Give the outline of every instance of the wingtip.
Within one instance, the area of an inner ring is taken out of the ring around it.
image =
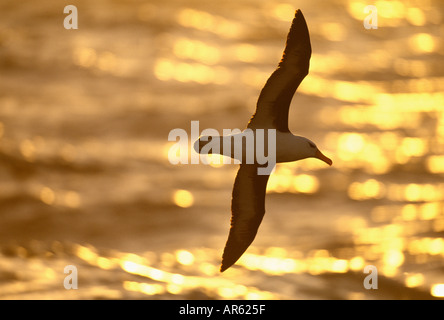
[[[241,248],[241,250],[236,250],[239,248],[239,244],[237,244],[233,247],[237,249],[234,249],[234,251],[232,246],[233,244],[230,240],[230,244],[229,245],[227,241],[227,245],[224,251],[220,268],[220,272],[222,273],[223,272],[234,265],[243,254],[246,250],[248,248],[249,244],[244,248]]]
[[[311,55],[311,48],[309,32],[307,24],[301,10],[297,9],[288,34],[287,39],[286,47],[285,51],[289,52],[296,47],[301,48],[297,52],[299,55],[301,52],[305,52]]]
[[[297,9],[295,12],[295,14],[292,23],[294,25],[306,24],[304,15],[303,14],[301,9]]]
[[[303,17],[303,15],[301,9],[296,9],[295,14],[295,18],[299,17],[299,16]]]
[[[293,24],[306,24],[305,18],[300,8],[295,11],[295,15],[293,20]]]
[[[232,266],[233,266],[233,265],[237,260],[236,258],[236,260],[229,263],[227,263],[227,260],[223,258],[222,261],[220,268],[220,272],[222,273]]]

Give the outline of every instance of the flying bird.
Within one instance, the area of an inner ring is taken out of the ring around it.
[[[255,113],[251,118],[246,129],[255,132],[260,129],[266,130],[271,129],[276,129],[276,162],[291,162],[311,157],[319,159],[332,166],[332,160],[325,156],[312,141],[304,137],[293,135],[290,131],[288,125],[288,116],[291,100],[296,90],[304,78],[308,75],[311,52],[311,46],[308,28],[302,12],[297,9],[287,39],[282,58],[279,63],[277,68],[268,79],[259,96]],[[258,170],[262,165],[256,161],[252,163],[241,162],[240,167],[237,173],[233,187],[231,209],[232,214],[231,218],[229,235],[224,249],[220,271],[224,271],[233,265],[243,254],[254,240],[265,213],[265,200],[266,190],[269,174],[258,174]],[[204,145],[213,139],[219,139],[221,146],[226,142],[227,135],[220,137],[201,137],[195,142],[194,147],[197,152],[201,152]],[[241,160],[245,160],[245,152]],[[233,136],[227,138],[233,139]],[[224,150],[223,154],[227,155]]]

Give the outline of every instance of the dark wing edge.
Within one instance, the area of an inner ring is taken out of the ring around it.
[[[266,186],[268,181],[269,175],[258,175],[257,170],[258,166],[253,164],[242,164],[239,169],[233,187],[231,212],[232,211],[230,232],[224,249],[220,271],[223,272],[234,264],[243,254],[248,248],[253,241],[256,235],[265,213],[265,204]]]
[[[277,68],[267,81],[259,96],[255,113],[248,124],[247,128],[263,128],[270,127],[270,120],[272,126],[280,131],[289,132],[288,123],[288,114],[291,101],[296,90],[309,71],[309,63],[311,55],[311,46],[308,28],[302,12],[298,9],[295,14],[290,30],[287,37],[286,46],[281,60]]]

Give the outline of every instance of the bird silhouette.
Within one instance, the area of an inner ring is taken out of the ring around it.
[[[293,135],[290,131],[288,125],[288,117],[290,104],[296,90],[304,78],[308,75],[311,52],[311,46],[308,28],[302,12],[297,9],[287,39],[282,58],[279,63],[277,68],[268,79],[259,96],[255,113],[251,118],[245,131],[249,131],[255,133],[259,130],[276,130],[275,139],[275,159],[277,163],[295,161],[311,157],[319,159],[332,166],[332,160],[322,154],[312,141],[304,137]],[[239,259],[252,243],[256,235],[265,213],[265,199],[267,182],[270,174],[259,174],[258,169],[264,166],[255,157],[253,163],[245,163],[245,145],[244,140],[240,147],[243,151],[242,155],[237,158],[241,163],[234,182],[231,207],[232,216],[231,216],[229,236],[224,249],[220,271],[224,271],[230,267]],[[197,152],[201,152],[203,147],[210,141],[222,147],[227,142],[231,143],[240,135],[245,133],[238,133],[230,136],[208,137],[201,137],[195,142],[194,147]],[[224,150],[221,154],[236,158],[233,153],[235,148],[230,148],[228,152]]]

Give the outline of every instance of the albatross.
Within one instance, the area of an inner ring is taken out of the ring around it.
[[[310,139],[291,134],[288,125],[288,117],[290,104],[296,90],[304,78],[308,75],[311,52],[311,46],[308,28],[302,12],[298,9],[292,22],[282,57],[277,68],[268,79],[259,96],[255,112],[248,123],[246,130],[253,131],[275,129],[276,162],[291,162],[311,157],[320,159],[331,166],[333,161],[325,156]],[[230,230],[223,254],[220,270],[222,272],[232,266],[239,259],[252,243],[256,235],[265,213],[265,200],[266,190],[269,174],[258,174],[258,169],[262,165],[256,161],[252,163],[241,162],[234,183],[232,194]],[[201,137],[193,144],[196,151],[201,153],[203,147],[210,139]],[[221,146],[227,136],[219,137]],[[227,155],[224,150],[222,154]]]

